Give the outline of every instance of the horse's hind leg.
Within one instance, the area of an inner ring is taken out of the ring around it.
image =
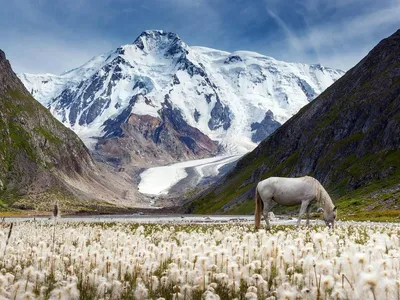
[[[266,224],[266,229],[269,230],[270,230],[269,213],[272,206],[272,199],[270,198],[264,200],[264,207],[263,214]]]
[[[310,203],[305,201],[303,202],[302,202],[300,210],[298,219],[297,223],[297,227],[301,226],[300,225],[302,215],[305,213],[306,209],[309,204]]]

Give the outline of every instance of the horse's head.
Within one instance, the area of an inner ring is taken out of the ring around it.
[[[337,213],[336,206],[334,206],[333,210],[324,210],[324,213],[323,218],[325,222],[325,224],[331,228],[334,228],[334,224],[336,217]]]

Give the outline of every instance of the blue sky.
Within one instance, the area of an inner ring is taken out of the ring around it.
[[[149,29],[160,29],[176,32],[188,45],[205,46],[227,51],[244,50],[255,51],[282,60],[294,62],[317,63],[347,70],[359,61],[374,45],[400,28],[400,0],[205,0],[94,0],[90,1],[80,0],[0,0],[0,48],[5,51],[16,72],[45,73],[53,73],[58,74],[82,64],[92,57],[113,49],[121,45],[131,43],[143,31]]]

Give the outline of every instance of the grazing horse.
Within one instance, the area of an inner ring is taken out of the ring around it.
[[[323,208],[324,212],[323,217],[326,225],[333,228],[336,217],[336,206],[334,206],[329,195],[319,181],[314,178],[309,176],[295,178],[271,177],[261,181],[257,185],[255,199],[256,203],[255,214],[255,226],[258,230],[260,226],[261,216],[262,213],[266,222],[267,229],[270,229],[269,217],[268,214],[272,207],[272,200],[279,204],[289,206],[299,204],[301,204],[297,225],[298,227],[300,224],[302,215],[306,212],[307,218],[307,226],[309,226],[309,217],[311,205],[314,202],[318,203]]]

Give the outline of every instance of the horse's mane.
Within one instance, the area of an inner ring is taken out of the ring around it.
[[[316,186],[317,192],[316,190],[317,198],[317,202],[319,206],[325,209],[326,205],[331,205],[329,206],[333,207],[333,204],[331,199],[328,193],[319,181],[315,180],[316,184]]]

